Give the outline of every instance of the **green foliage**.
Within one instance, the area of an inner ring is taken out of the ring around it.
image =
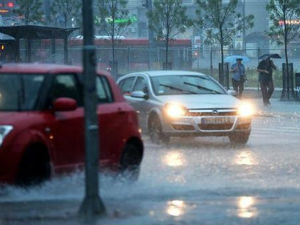
[[[266,9],[269,13],[269,17],[273,24],[271,26],[269,32],[267,32],[273,41],[277,42],[277,44],[282,45],[286,41],[287,43],[285,44],[287,44],[298,36],[299,39],[299,27],[291,24],[286,21],[290,21],[294,19],[299,19],[300,13],[300,5],[299,0],[270,0],[266,7]],[[279,25],[279,21],[283,21],[284,23],[283,25]]]
[[[51,21],[53,21],[53,25],[57,26],[68,27],[76,27],[81,25],[82,17],[81,11],[82,7],[82,0],[54,0],[52,3],[50,10]]]
[[[149,29],[152,29],[156,35],[156,38],[165,40],[166,53],[166,57],[165,62],[168,63],[168,55],[169,41],[177,35],[177,34],[185,32],[188,27],[192,26],[192,20],[189,19],[186,14],[186,8],[182,4],[182,0],[154,0],[153,5],[153,10],[148,12],[147,16],[149,20]]]
[[[149,19],[149,28],[153,30],[157,34],[157,38],[161,38],[165,40],[173,38],[176,34],[185,32],[186,29],[192,25],[192,21],[186,16],[186,8],[182,4],[182,0],[154,0],[153,4],[153,8],[152,12],[148,12],[147,15]]]
[[[253,24],[254,17],[253,15],[249,15],[243,18],[241,14],[236,11],[238,0],[231,0],[226,4],[221,0],[196,0],[197,7],[196,11],[197,19],[195,20],[195,24],[206,31],[206,38],[205,42],[208,44],[212,44],[217,42],[224,46],[232,44],[233,39],[237,33],[242,31],[245,24],[245,30],[253,27],[254,23]]]
[[[114,39],[116,35],[121,35],[124,31],[132,22],[130,19],[126,20],[127,17],[129,12],[127,8],[127,0],[97,0],[96,9],[97,7],[96,14],[96,20],[95,24],[99,27],[101,31],[103,31]],[[123,18],[123,22],[121,23],[117,22]]]
[[[253,27],[254,23],[253,24],[254,16],[250,15],[244,17],[236,11],[238,0],[231,0],[227,3],[225,3],[221,0],[196,0],[197,7],[196,12],[197,18],[194,23],[202,29],[206,31],[206,36],[205,43],[211,45],[215,43],[219,43],[221,52],[221,64],[223,69],[224,61],[224,52],[223,47],[226,45],[231,45],[237,33],[241,32],[243,29],[246,30]],[[224,72],[225,71],[221,70],[219,80],[224,85]]]
[[[28,25],[29,24],[42,24],[44,23],[44,19],[42,9],[42,1],[40,0],[16,0],[16,4],[18,5],[18,8],[14,10],[14,13],[24,18],[24,24]]]
[[[101,31],[105,33],[111,37],[112,55],[112,73],[113,77],[117,78],[117,71],[115,59],[115,41],[119,39],[115,38],[123,33],[125,30],[132,22],[132,20],[128,18],[127,0],[97,0],[96,5],[96,11],[95,24],[99,27]]]

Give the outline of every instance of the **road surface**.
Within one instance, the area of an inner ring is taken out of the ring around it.
[[[96,221],[95,224],[122,224],[127,225],[144,224],[165,224],[225,224],[300,225],[300,183],[299,179],[300,165],[300,119],[299,114],[287,113],[264,113],[254,119],[252,132],[248,144],[244,147],[232,148],[227,138],[214,138],[210,137],[175,139],[167,146],[159,146],[151,143],[148,137],[144,137],[145,145],[145,156],[142,163],[141,176],[137,183],[131,184],[117,180],[109,176],[100,176],[101,195],[107,210],[107,216]],[[77,215],[84,191],[84,181],[82,171],[68,176],[53,179],[41,187],[25,190],[13,187],[0,188],[0,224],[82,224]]]

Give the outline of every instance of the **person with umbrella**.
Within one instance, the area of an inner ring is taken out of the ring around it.
[[[232,78],[232,84],[233,88],[236,92],[238,97],[241,99],[244,88],[244,83],[246,79],[245,74],[245,67],[242,63],[243,58],[236,58],[236,63],[235,63],[231,66]]]
[[[266,55],[266,54],[259,58],[264,59],[258,63],[257,71],[259,72],[259,80],[262,94],[263,100],[264,105],[267,106],[271,105],[270,100],[274,90],[273,78],[272,77],[273,70],[275,70],[277,69],[272,60],[270,59],[275,56],[272,55],[277,55],[279,54],[274,54]]]

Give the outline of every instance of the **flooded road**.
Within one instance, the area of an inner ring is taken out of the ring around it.
[[[107,210],[107,217],[101,219],[95,224],[233,224],[300,224],[300,211],[300,183],[299,179],[300,169],[300,117],[292,117],[276,116],[274,117],[258,117],[254,119],[252,132],[248,143],[245,147],[233,148],[226,137],[216,138],[209,137],[193,138],[177,138],[172,140],[170,145],[160,146],[151,143],[148,137],[144,136],[145,148],[145,154],[141,170],[140,178],[137,182],[132,184],[117,180],[109,176],[100,176],[100,193]],[[76,215],[84,194],[84,179],[82,171],[68,176],[53,179],[41,187],[28,190],[12,187],[0,188],[0,224],[81,224]]]

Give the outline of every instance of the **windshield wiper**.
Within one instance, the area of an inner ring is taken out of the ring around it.
[[[195,87],[199,89],[206,90],[212,92],[216,94],[222,94],[222,93],[215,90],[204,87],[200,85],[193,84],[188,82],[184,82],[184,84],[189,85]]]
[[[172,86],[164,84],[158,84],[161,86],[166,87],[170,89],[175,90],[182,92],[187,92],[193,94],[197,94],[197,93],[187,90],[185,90]]]

